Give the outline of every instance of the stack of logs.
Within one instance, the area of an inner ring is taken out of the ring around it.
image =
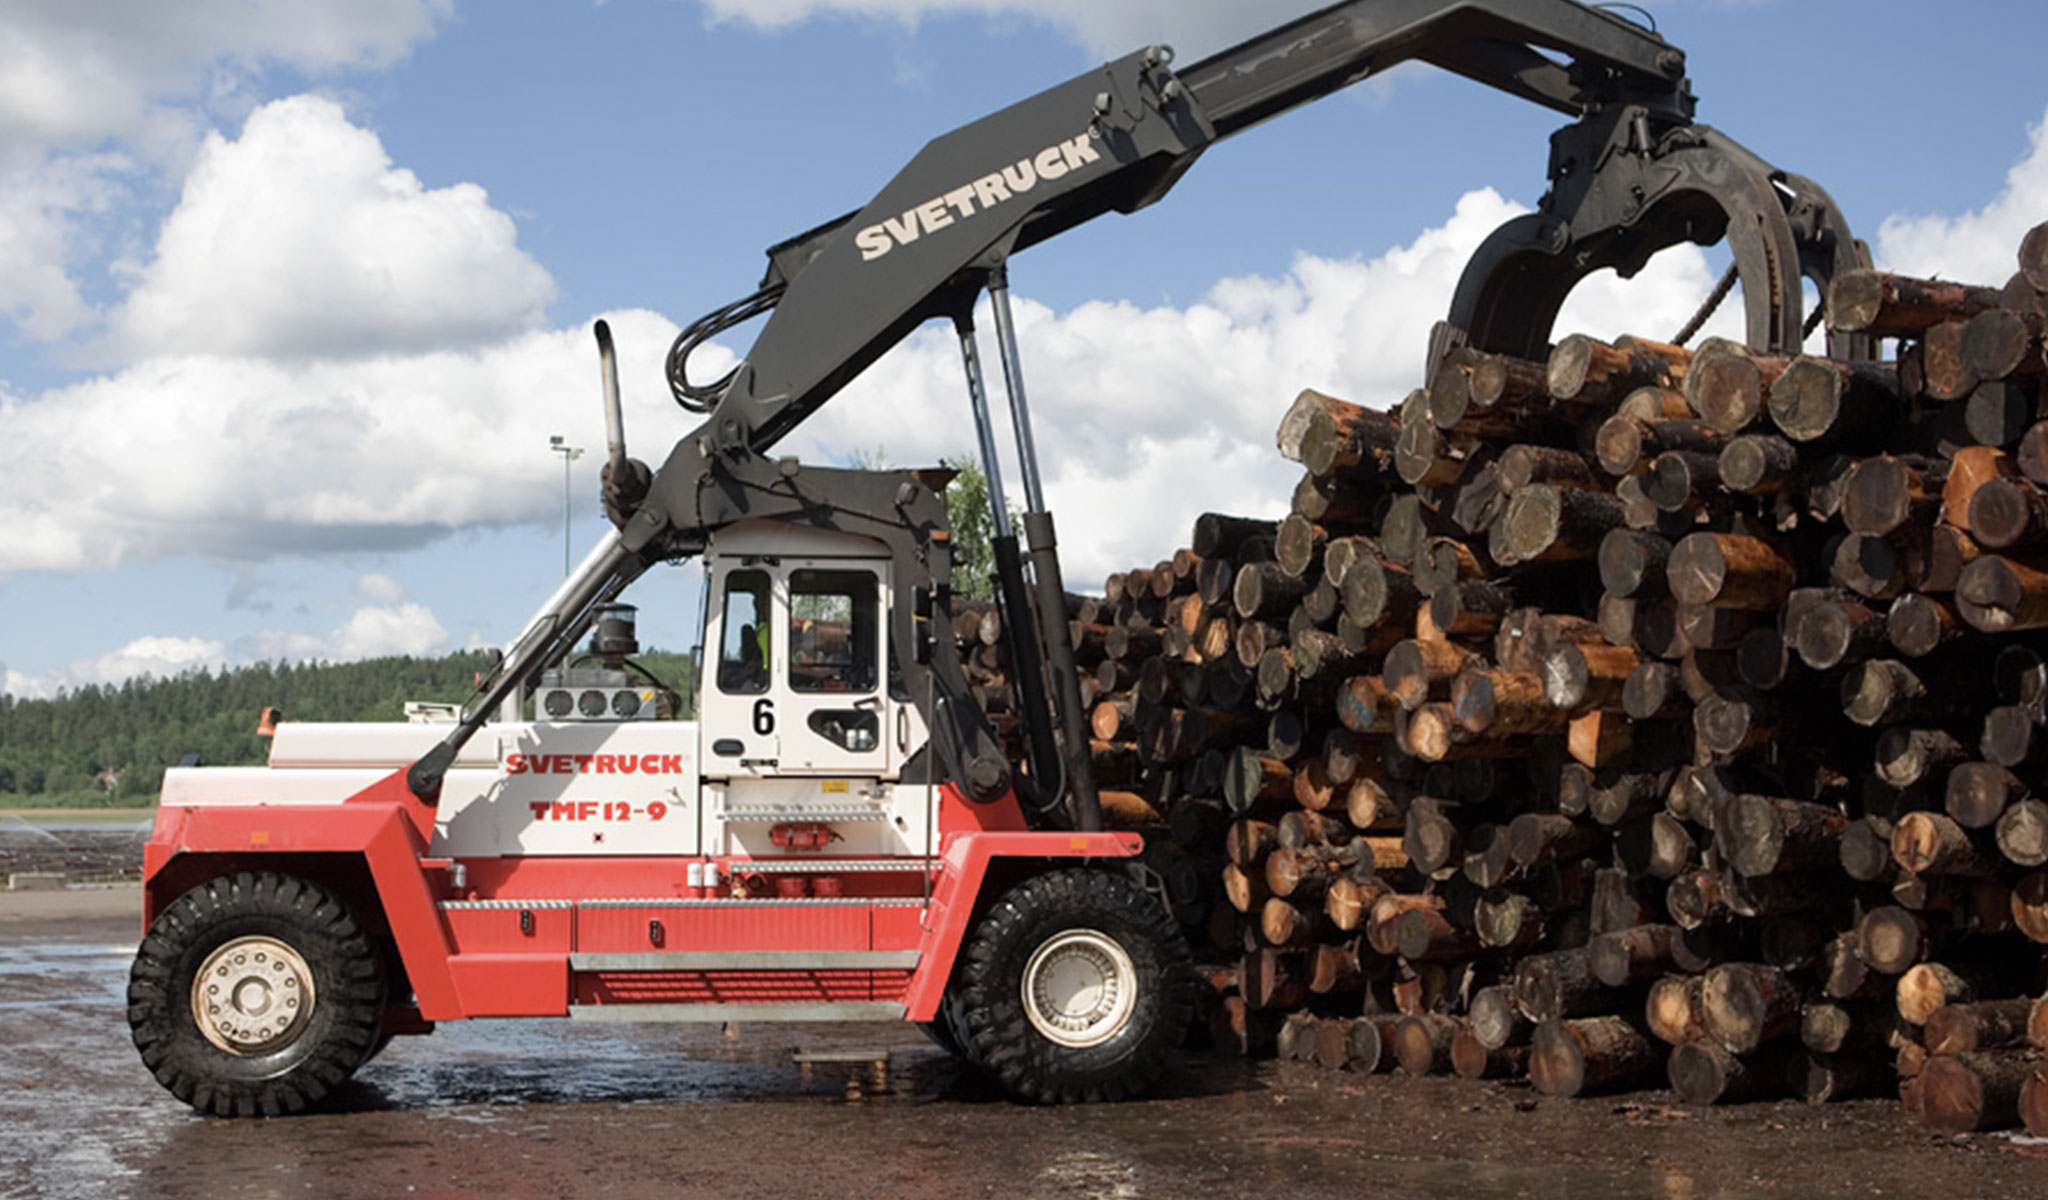
[[[2048,806],[2029,787],[2048,764],[2048,224],[2024,239],[2020,273],[2001,289],[1857,272],[1836,281],[1826,300],[1831,332],[1896,350],[1885,362],[1757,355],[1735,345],[1565,338],[1542,364],[1456,349],[1391,413],[1304,391],[1280,423],[1279,450],[1307,469],[1282,521],[1204,515],[1172,559],[1117,575],[1070,610],[1108,811],[1166,831],[1148,852],[1187,918],[1209,908],[1218,1037],[1248,1053],[1280,1052],[1350,1069],[1518,1076],[1558,1096],[1667,1083],[1688,1103],[1790,1094],[1818,1101],[1892,1091],[1932,1127],[1966,1131],[2022,1122],[2048,1135],[2048,1013],[2041,944],[2048,940]]]

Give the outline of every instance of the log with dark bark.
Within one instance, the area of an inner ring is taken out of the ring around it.
[[[1990,762],[1966,762],[1956,766],[1949,772],[1945,789],[1943,807],[1948,817],[1965,829],[1983,829],[1993,827],[2007,807],[2025,794],[2025,784],[2008,769]]]
[[[1921,390],[1927,397],[1942,401],[1961,401],[1976,388],[1980,381],[1964,359],[1962,345],[1965,321],[1951,319],[1929,327],[1921,334],[1920,349]]]
[[[1864,333],[1879,337],[1912,337],[1923,333],[1929,326],[1952,320],[1965,320],[1989,308],[1998,307],[2003,297],[1998,289],[1975,287],[1945,281],[1921,279],[1864,269],[1845,272],[1830,282],[1826,309],[1830,326],[1837,331]]]
[[[1772,495],[1783,491],[1793,482],[1800,465],[1798,448],[1791,441],[1773,434],[1746,434],[1726,442],[1720,453],[1719,469],[1722,487],[1731,492],[1753,495]]]
[[[1450,1052],[1452,1042],[1462,1025],[1456,1018],[1441,1014],[1421,1014],[1401,1017],[1394,1025],[1393,1038],[1395,1058],[1404,1073],[1416,1076],[1445,1073],[1451,1066]]]
[[[1886,634],[1891,643],[1900,653],[1913,658],[1925,657],[1958,638],[1966,628],[1952,605],[1921,592],[1906,592],[1895,599],[1886,613]]]
[[[1664,1061],[1644,1032],[1630,1021],[1617,1015],[1543,1022],[1535,1028],[1529,1062],[1529,1080],[1538,1092],[1547,1095],[1570,1097],[1624,1089],[1654,1076]]]
[[[1925,1125],[1944,1132],[1962,1133],[2004,1128],[2020,1124],[2020,1092],[2042,1067],[2045,1059],[2039,1052],[2029,1051],[1983,1052],[1930,1056],[1920,1076],[1920,1116]]]
[[[1667,1080],[1682,1104],[1703,1105],[1749,1102],[1781,1095],[1786,1085],[1786,1072],[1793,1055],[1787,1050],[1745,1058],[1710,1040],[1682,1043],[1673,1049],[1667,1063]]]
[[[1276,521],[1204,512],[1195,519],[1190,544],[1191,551],[1205,559],[1237,557],[1253,542],[1263,539],[1269,545],[1277,527]]]
[[[1967,1004],[2002,992],[2009,982],[2010,970],[1993,963],[1957,961],[1953,963],[1927,962],[1916,964],[1900,975],[1895,990],[1899,1019],[1911,1025],[1922,1025],[1943,1006]]]
[[[1346,1068],[1363,1075],[1393,1070],[1396,1061],[1392,1050],[1395,1019],[1369,1016],[1353,1021],[1346,1031]]]
[[[1767,391],[1792,360],[1786,357],[1751,355],[1741,346],[1715,339],[1702,345],[1687,373],[1683,391],[1689,405],[1699,418],[1724,435],[1735,435],[1755,425],[1764,412]]]
[[[1513,982],[1515,1003],[1525,1017],[1534,1023],[1613,1011],[1619,996],[1592,972],[1589,950],[1581,947],[1524,957],[1516,966]]]
[[[1895,824],[1891,842],[1893,858],[1902,870],[1921,876],[1986,877],[2001,869],[2003,860],[1996,850],[1979,842],[1955,820],[1942,813],[1917,811],[1903,814]]]
[[[1828,1103],[1878,1095],[1896,1083],[1898,1077],[1884,1063],[1860,1054],[1838,1055],[1809,1053],[1796,1056],[1788,1065],[1788,1089],[1794,1095],[1810,1104]]]
[[[1929,1015],[1923,1025],[1923,1040],[1930,1054],[1941,1055],[2015,1047],[2027,1044],[2029,1023],[2036,1001],[2022,997],[1942,1006]]]
[[[1707,1036],[1734,1054],[1749,1054],[1772,1040],[1794,1035],[1799,1031],[1802,997],[1799,988],[1790,975],[1780,969],[1756,963],[1725,963],[1707,972],[1702,981],[1699,1006],[1700,1023]]]
[[[1881,366],[1802,356],[1787,366],[1770,387],[1767,409],[1776,428],[1795,443],[1810,443],[1825,439],[1834,448],[1854,448],[1881,445],[1895,434],[1904,410],[1895,373]]]
[[[1673,597],[1686,604],[1771,611],[1781,605],[1797,579],[1793,566],[1778,548],[1758,538],[1732,534],[1702,532],[1690,534],[1673,547],[1667,564],[1667,580]]]
[[[1589,966],[1595,978],[1607,987],[1620,988],[1658,978],[1671,968],[1673,943],[1681,932],[1675,925],[1643,924],[1599,935],[1587,944]]]
[[[1611,345],[1578,333],[1562,339],[1548,356],[1546,382],[1550,396],[1556,401],[1601,400],[1616,402],[1637,388],[1648,386],[1670,387],[1683,382],[1693,351],[1644,339],[1624,338]]]
[[[1302,954],[1266,946],[1243,956],[1240,967],[1240,992],[1250,1006],[1257,1009],[1295,1009],[1306,1002],[1308,994],[1305,975],[1305,960]]]
[[[1580,488],[1534,485],[1515,491],[1498,523],[1493,526],[1488,545],[1491,558],[1502,565],[1542,562],[1579,561],[1594,558],[1606,533],[1625,525],[1621,503],[1608,493]]]
[[[1966,511],[1967,530],[1980,546],[1997,551],[2025,551],[2039,548],[2048,542],[2048,497],[2030,480],[2008,476],[1987,480],[1972,492]]]
[[[2013,802],[2000,815],[1994,827],[1995,841],[2000,852],[2009,862],[2022,867],[2038,867],[2048,862],[2048,803],[2030,798]]]

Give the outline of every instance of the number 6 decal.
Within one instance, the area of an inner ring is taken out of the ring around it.
[[[774,733],[775,719],[772,699],[763,698],[756,701],[752,711],[752,727],[756,734],[765,736]]]

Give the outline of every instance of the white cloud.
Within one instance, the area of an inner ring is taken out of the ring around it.
[[[46,341],[66,336],[92,318],[78,279],[79,264],[99,251],[90,228],[111,200],[149,187],[162,171],[177,177],[214,118],[240,119],[262,72],[281,65],[318,77],[349,69],[374,70],[397,61],[453,14],[453,0],[177,0],[11,0],[0,8],[0,313],[29,338]]]
[[[9,481],[0,494],[0,575],[23,570],[81,570],[179,555],[243,561],[282,555],[415,546],[451,529],[559,519],[561,471],[545,440],[559,431],[581,446],[601,445],[602,427],[594,341],[585,328],[522,334],[486,348],[356,360],[271,361],[217,356],[165,357],[30,399],[0,394],[0,477]],[[656,461],[688,426],[667,398],[661,363],[676,327],[652,312],[624,312],[610,315],[621,351],[629,446]],[[722,371],[731,359],[712,353],[703,370]]]
[[[277,631],[261,631],[237,640],[235,648],[239,661],[352,661],[385,656],[429,656],[445,652],[451,643],[446,630],[430,610],[415,602],[400,602],[357,609],[344,624],[324,637]]]
[[[403,586],[395,579],[382,573],[372,572],[359,576],[353,587],[355,593],[382,605],[389,606],[402,603],[405,593]]]
[[[543,439],[561,431],[575,444],[598,446],[599,414],[589,334],[577,330],[526,332],[474,350],[290,362],[212,355],[166,356],[31,400],[0,395],[10,439],[0,442],[0,520],[12,534],[0,547],[0,571],[79,570],[179,554],[245,561],[285,554],[417,546],[453,529],[555,519],[561,477]],[[1024,299],[1017,313],[1045,477],[1077,582],[1159,557],[1184,541],[1193,515],[1207,508],[1275,512],[1285,506],[1296,470],[1272,452],[1273,424],[1296,391],[1307,385],[1373,405],[1391,405],[1419,382],[1429,332],[1478,241],[1522,209],[1489,190],[1466,195],[1446,222],[1370,261],[1299,257],[1285,278],[1228,278],[1187,309],[1092,301],[1061,315]],[[813,460],[838,460],[880,442],[897,462],[932,461],[973,447],[954,337],[933,327],[910,338],[804,426],[790,448]],[[1713,281],[1697,248],[1667,252],[1633,285],[1598,278],[1573,299],[1564,327],[1602,334],[1675,330]],[[652,463],[693,423],[668,405],[660,362],[675,326],[651,312],[613,315],[624,359],[630,447]],[[697,374],[714,378],[732,359],[712,346]],[[391,607],[399,593],[372,582],[364,595]]]
[[[146,636],[94,658],[74,662],[46,675],[33,676],[0,667],[0,690],[21,698],[46,698],[92,685],[116,686],[129,679],[143,677],[170,678],[189,671],[222,669],[276,661],[346,662],[386,656],[437,656],[450,650],[450,637],[432,612],[416,602],[398,602],[359,608],[339,627],[323,637],[268,629],[240,637],[231,645],[198,637]]]
[[[136,639],[114,651],[68,665],[46,676],[31,676],[13,671],[5,671],[5,691],[21,698],[48,698],[62,691],[93,685],[117,685],[128,679],[144,676],[171,677],[187,671],[218,668],[228,661],[227,648],[220,642],[194,637],[148,636]]]
[[[713,22],[733,19],[773,31],[819,15],[845,15],[913,23],[923,17],[962,14],[1022,16],[1039,19],[1073,38],[1090,54],[1113,58],[1161,40],[1174,46],[1184,64],[1327,4],[1327,0],[1276,0],[1250,5],[1239,0],[1127,0],[1107,4],[1096,0],[703,0]]]
[[[156,0],[11,0],[0,13],[0,152],[87,147],[109,139],[145,143],[186,111],[234,93],[264,67],[280,64],[313,74],[349,68],[378,69],[397,61],[453,14],[453,0],[180,0],[175,5]]]
[[[2025,156],[2008,171],[2004,189],[1984,207],[1956,217],[1891,215],[1880,226],[1875,256],[1880,267],[1897,272],[1993,286],[2002,286],[2015,271],[2017,249],[2027,230],[2048,219],[2048,115],[2029,131],[2030,146]]]
[[[41,341],[59,338],[88,318],[90,309],[66,267],[83,236],[76,219],[80,215],[102,212],[110,206],[134,164],[118,154],[80,154],[32,167],[0,167],[0,316],[11,320],[24,335]]]
[[[359,355],[478,345],[538,325],[554,289],[551,276],[517,246],[513,221],[490,206],[483,189],[470,183],[429,191],[410,171],[394,168],[377,136],[350,123],[338,104],[300,95],[256,109],[235,142],[211,133],[185,183],[180,203],[162,227],[151,263],[140,269],[137,288],[111,319],[111,341],[124,360],[171,353],[266,356]]]

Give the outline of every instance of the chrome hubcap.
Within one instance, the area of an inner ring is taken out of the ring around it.
[[[1021,988],[1025,1012],[1034,1029],[1049,1040],[1068,1047],[1090,1047],[1110,1040],[1129,1023],[1137,993],[1136,971],[1128,955],[1116,941],[1095,930],[1069,930],[1048,940],[1035,951],[1024,969]]]
[[[244,1055],[272,1050],[302,1033],[311,1015],[315,999],[311,971],[304,958],[286,944],[268,937],[243,937],[224,944],[207,957],[192,982],[191,1007],[195,1023],[210,1043],[231,1054]]]

